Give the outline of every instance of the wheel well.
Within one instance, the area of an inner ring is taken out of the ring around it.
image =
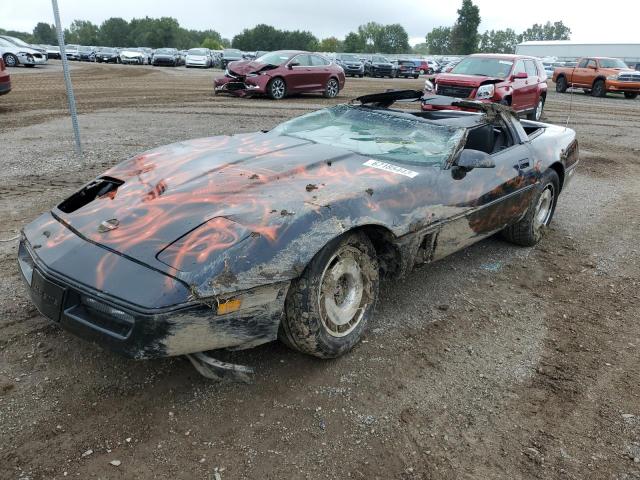
[[[596,84],[595,83],[601,80],[604,81],[606,81],[605,77],[601,76],[600,76],[596,78],[595,78],[593,82],[592,86]]]
[[[503,102],[510,106],[512,103],[512,97],[511,95],[507,95],[503,97]]]
[[[560,74],[556,77],[556,81],[560,79],[561,78],[565,78],[565,74]]]
[[[546,100],[547,92],[545,91],[540,94],[540,96],[546,103]]]
[[[559,178],[559,190],[561,191],[563,187],[564,183],[565,173],[564,168],[560,162],[554,162],[549,168],[553,169],[557,174]]]
[[[399,273],[401,269],[401,253],[397,245],[395,235],[388,228],[378,225],[364,225],[351,230],[350,232],[354,232],[359,231],[364,233],[370,240],[375,248],[379,263],[382,277],[393,277]]]

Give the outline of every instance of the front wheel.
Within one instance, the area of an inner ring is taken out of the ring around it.
[[[3,56],[3,58],[4,62],[7,67],[14,67],[18,65],[19,63],[18,58],[14,54],[8,53]]]
[[[518,222],[504,229],[502,233],[507,240],[518,245],[530,247],[536,245],[542,238],[546,229],[552,220],[555,210],[560,186],[558,174],[553,169],[549,169],[543,174],[537,195],[535,195],[524,217]]]
[[[376,252],[369,238],[362,232],[345,235],[334,240],[325,246],[312,260],[299,278],[293,281],[288,291],[285,306],[285,315],[280,326],[280,337],[288,346],[304,353],[322,358],[335,358],[349,351],[360,339],[368,321],[372,316],[378,293],[379,279]]]
[[[330,78],[327,83],[325,88],[324,95],[325,98],[333,98],[337,96],[339,92],[339,85],[338,81],[334,78]]]
[[[284,98],[286,94],[286,83],[282,78],[278,77],[271,80],[268,86],[268,93],[270,97],[275,100],[280,100]]]
[[[604,80],[601,79],[594,82],[591,94],[595,97],[602,97],[606,96],[606,88]]]
[[[638,93],[632,92],[625,92],[624,95],[626,99],[634,99],[638,97]]]

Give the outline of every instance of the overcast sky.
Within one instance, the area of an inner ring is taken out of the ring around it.
[[[75,19],[89,20],[98,24],[110,17],[134,18],[148,16],[155,17],[168,16],[176,18],[183,27],[198,29],[215,29],[228,39],[245,28],[264,23],[283,29],[308,29],[319,38],[334,36],[341,38],[361,24],[370,21],[385,23],[401,23],[407,30],[412,44],[424,41],[424,35],[436,26],[450,25],[455,21],[461,1],[407,0],[318,0],[306,2],[299,0],[182,0],[178,2],[174,0],[58,0],[63,25],[67,26]],[[535,23],[561,20],[573,30],[572,39],[578,41],[603,41],[640,42],[640,0],[619,0],[610,9],[604,5],[594,8],[591,2],[570,2],[558,0],[539,0],[528,2],[517,0],[473,0],[479,6],[482,20],[480,30],[513,28],[518,33]],[[0,28],[30,32],[38,21],[54,23],[50,0],[0,0]]]

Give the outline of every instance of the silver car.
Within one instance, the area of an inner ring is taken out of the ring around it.
[[[203,48],[195,48],[187,51],[185,62],[185,66],[188,68],[193,67],[197,67],[212,68],[212,56],[210,50]]]
[[[0,53],[7,67],[14,67],[21,64],[28,67],[33,67],[36,65],[42,65],[47,63],[47,56],[38,50],[29,47],[19,46],[9,41],[4,37],[0,37]]]

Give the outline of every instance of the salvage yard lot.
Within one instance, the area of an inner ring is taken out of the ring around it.
[[[582,162],[573,184],[561,196],[552,229],[536,249],[517,248],[495,237],[412,274],[402,281],[383,285],[376,315],[363,342],[342,359],[323,361],[298,354],[277,343],[225,356],[230,361],[257,367],[254,385],[217,384],[200,377],[186,360],[176,359],[146,362],[128,361],[63,332],[39,315],[26,296],[15,259],[18,242],[11,240],[25,223],[110,166],[145,149],[188,138],[268,129],[287,118],[359,95],[391,88],[421,88],[423,80],[349,79],[337,100],[307,95],[279,101],[212,96],[212,79],[219,71],[73,63],[73,75],[86,158],[74,158],[60,65],[55,61],[43,69],[11,69],[14,91],[0,100],[0,266],[5,274],[0,277],[0,478],[111,478],[213,479],[268,478],[400,478],[407,479],[566,478],[640,479],[640,412],[640,245],[640,100],[550,93],[543,121],[566,124],[577,130]]]

